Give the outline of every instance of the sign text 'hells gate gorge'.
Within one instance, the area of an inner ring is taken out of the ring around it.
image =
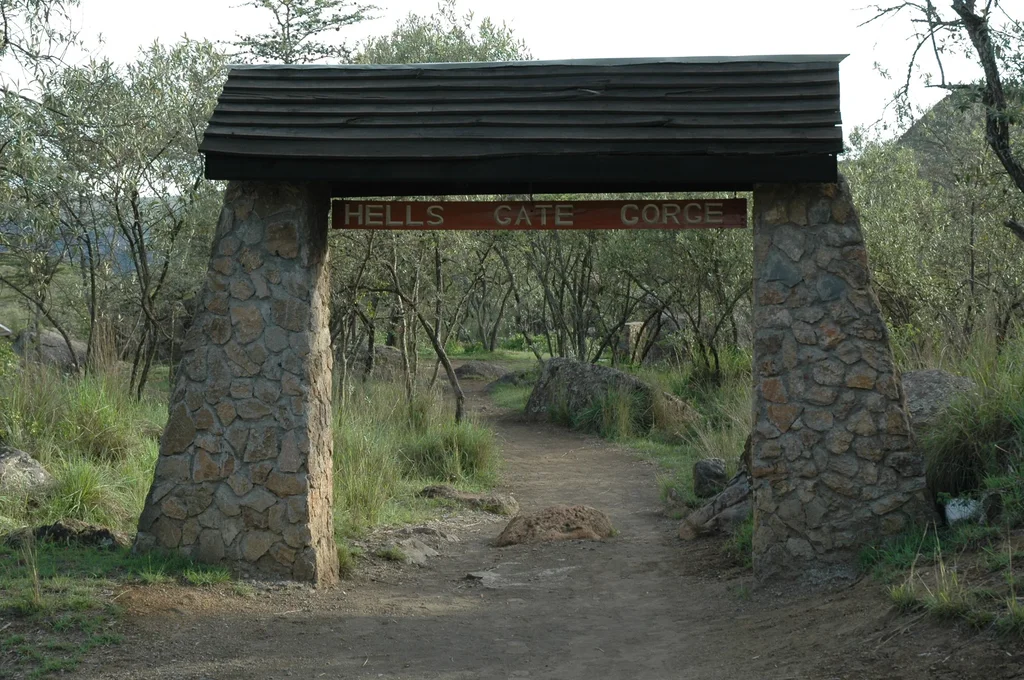
[[[665,201],[571,201],[534,202],[413,202],[391,201],[351,201],[338,199],[333,202],[333,227],[337,229],[449,230],[640,229],[742,228],[747,227],[747,201],[743,199],[704,199]]]

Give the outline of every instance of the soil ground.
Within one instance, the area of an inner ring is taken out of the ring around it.
[[[368,678],[469,680],[497,678],[618,679],[935,679],[1024,679],[1024,651],[1019,643],[891,612],[882,586],[865,580],[839,591],[808,593],[755,587],[748,573],[723,556],[721,539],[685,543],[676,538],[677,521],[666,518],[658,498],[655,466],[608,442],[546,424],[526,423],[489,405],[478,385],[469,395],[480,417],[495,427],[506,462],[503,490],[514,494],[525,512],[558,503],[589,505],[607,512],[619,533],[605,542],[574,541],[536,546],[491,547],[506,520],[476,513],[444,528],[460,537],[424,567],[374,563],[338,588],[318,592],[304,587],[269,588],[242,599],[224,590],[168,586],[131,589],[117,599],[128,611],[125,642],[82,664],[75,675],[88,678]]]

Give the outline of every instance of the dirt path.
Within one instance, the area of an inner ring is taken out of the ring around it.
[[[797,596],[770,590],[750,590],[749,579],[728,566],[717,541],[680,542],[675,536],[676,523],[661,515],[653,466],[606,441],[542,424],[525,423],[485,407],[481,416],[490,420],[499,436],[507,464],[505,484],[526,511],[555,503],[583,503],[606,511],[620,533],[606,543],[577,542],[497,549],[488,545],[504,523],[490,518],[462,531],[460,539],[426,567],[389,568],[372,581],[348,582],[340,589],[318,593],[299,587],[244,598],[173,587],[128,592],[123,600],[133,614],[126,642],[80,669],[81,678],[289,678],[488,679],[492,678],[769,679],[1024,678],[1024,658],[1019,651],[986,637],[892,616],[877,584],[862,583],[838,593]],[[469,572],[490,572],[483,580],[465,578]]]

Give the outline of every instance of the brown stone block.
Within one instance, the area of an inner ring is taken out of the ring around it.
[[[224,401],[217,405],[216,409],[217,415],[221,423],[224,427],[228,427],[233,423],[237,416],[237,413],[232,403]]]
[[[243,558],[250,562],[255,562],[267,552],[277,539],[273,534],[265,531],[248,531],[243,535],[240,547]]]
[[[834,421],[833,414],[827,410],[809,409],[804,411],[801,420],[810,429],[820,432],[830,430],[833,426]]]
[[[894,493],[880,499],[871,504],[871,511],[878,515],[884,515],[900,508],[910,499],[908,495],[901,493]]]
[[[248,248],[246,248],[238,258],[239,263],[241,264],[246,273],[251,273],[263,266],[263,259],[258,253]]]
[[[291,567],[296,558],[296,551],[285,544],[278,542],[271,547],[269,553],[276,561],[285,566]]]
[[[232,281],[229,289],[231,296],[236,299],[242,301],[249,300],[255,293],[255,288],[250,279],[237,278]]]
[[[861,410],[852,415],[849,419],[846,425],[847,430],[863,437],[868,437],[877,434],[878,430],[871,413],[866,410]]]
[[[225,554],[224,541],[220,532],[214,529],[205,529],[199,536],[199,546],[195,556],[199,561],[207,563],[217,563],[223,560]]]
[[[760,386],[762,398],[774,403],[786,403],[788,399],[787,393],[781,379],[775,377],[763,379]]]
[[[302,548],[309,545],[312,540],[312,535],[307,525],[303,524],[294,524],[285,529],[283,536],[286,542],[290,547],[297,548]]]
[[[855,440],[854,447],[856,454],[860,457],[873,462],[878,462],[882,460],[885,453],[881,441],[876,437],[860,437]]]
[[[180,403],[172,410],[164,432],[161,444],[161,455],[169,455],[184,452],[192,442],[196,433],[195,424],[189,414],[185,404]]]
[[[181,528],[182,522],[165,516],[158,518],[151,528],[150,532],[156,539],[159,546],[166,549],[175,549],[179,547],[181,542]]]
[[[808,198],[803,195],[799,195],[789,201],[787,213],[788,215],[788,221],[799,226],[808,226]]]
[[[814,379],[819,385],[828,386],[837,386],[842,385],[846,372],[845,365],[838,361],[829,359],[818,363],[813,368],[812,374]]]
[[[849,369],[846,376],[846,386],[850,388],[866,390],[873,389],[878,375],[876,371],[865,364],[860,364]]]
[[[902,408],[895,404],[891,404],[887,410],[884,419],[884,429],[886,434],[894,436],[909,436],[910,432],[908,417]]]
[[[287,474],[276,472],[272,472],[267,480],[266,487],[279,496],[290,496],[303,494],[308,490],[307,473],[299,473]]]
[[[257,399],[244,399],[237,402],[235,406],[238,417],[244,420],[258,420],[269,416],[272,412],[270,407],[265,403]]]
[[[298,332],[309,330],[310,305],[301,301],[292,299],[274,300],[271,307],[272,320],[278,326],[290,331]]]
[[[185,482],[189,481],[190,473],[190,463],[191,457],[189,454],[173,455],[162,455],[157,459],[155,479],[164,482]]]
[[[838,394],[838,390],[833,387],[814,385],[805,391],[803,397],[809,402],[816,405],[825,406],[833,404],[837,398]]]
[[[213,456],[204,451],[200,451],[194,457],[192,481],[199,482],[219,481],[227,478],[234,472],[235,462],[234,458],[229,455]]]
[[[270,461],[264,461],[250,467],[249,474],[254,484],[265,485],[271,473],[274,469],[274,464]]]
[[[278,434],[276,428],[270,427],[262,427],[260,428],[254,428],[250,431],[247,443],[245,449],[244,458],[245,462],[254,462],[276,458],[278,453]]]
[[[793,323],[792,328],[795,340],[800,344],[809,345],[816,345],[818,342],[818,337],[813,327],[807,323],[797,321]]]
[[[230,315],[234,328],[234,337],[236,342],[243,345],[247,344],[259,338],[263,333],[265,324],[260,309],[253,305],[238,305],[232,308]]]
[[[767,416],[769,420],[779,431],[783,433],[788,431],[792,425],[801,414],[802,407],[795,405],[772,404],[767,407]]]
[[[836,493],[851,498],[855,498],[859,497],[859,485],[848,477],[827,471],[818,477],[827,487]]]
[[[161,510],[165,516],[173,519],[182,520],[186,519],[188,515],[187,509],[184,501],[179,494],[166,497],[160,505]]]

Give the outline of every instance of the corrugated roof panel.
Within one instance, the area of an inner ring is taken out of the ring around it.
[[[490,193],[500,181],[499,167],[508,175],[504,192],[551,192],[589,185],[602,192],[708,188],[747,188],[755,182],[835,181],[836,156],[843,148],[839,103],[839,56],[772,57],[398,65],[390,66],[245,66],[232,69],[201,146],[207,158],[207,176],[214,179],[267,179],[335,182],[343,194]],[[671,158],[674,177],[664,177],[665,164],[652,162],[659,158]],[[716,170],[709,179],[706,164],[713,158]],[[615,162],[631,168],[629,175],[614,168]]]

